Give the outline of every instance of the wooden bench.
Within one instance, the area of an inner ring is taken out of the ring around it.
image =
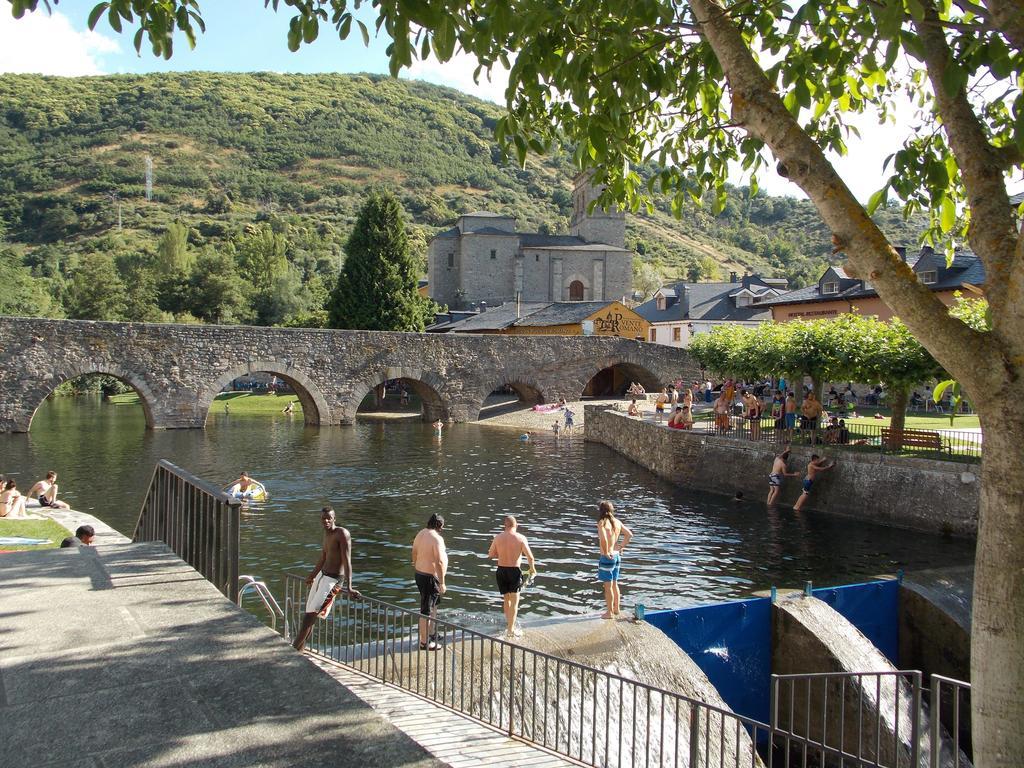
[[[907,429],[900,430],[889,427],[881,427],[881,439],[884,446],[893,447],[905,447],[924,448],[941,451],[943,450],[942,435],[938,432],[929,430]]]

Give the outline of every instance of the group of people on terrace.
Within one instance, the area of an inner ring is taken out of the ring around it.
[[[32,485],[27,494],[23,495],[17,488],[17,481],[13,478],[0,477],[0,518],[23,518],[27,517],[26,507],[29,502],[36,502],[41,507],[60,509],[68,509],[69,505],[57,498],[58,492],[57,475],[56,471],[48,471],[45,478]]]
[[[294,648],[303,650],[318,618],[326,618],[336,597],[343,592],[357,601],[363,597],[353,586],[352,537],[348,530],[337,525],[335,510],[325,506],[319,516],[324,533],[321,554],[305,583],[309,587],[302,624],[295,638]],[[442,596],[447,592],[448,556],[444,538],[445,519],[434,512],[412,542],[411,557],[415,584],[420,597],[419,648],[423,651],[434,651],[440,648],[436,630],[437,608]],[[522,632],[517,623],[522,589],[537,575],[536,560],[526,537],[521,533],[516,516],[506,515],[502,522],[502,530],[493,538],[487,553],[488,558],[496,561],[495,580],[497,590],[501,596],[507,637],[520,637]],[[617,518],[613,502],[605,500],[597,505],[598,557],[596,575],[603,588],[606,609],[602,619],[618,619],[621,615],[621,597],[619,582],[623,552],[632,540],[632,531]],[[528,570],[524,577],[522,559],[527,559]]]
[[[798,404],[795,391],[786,388],[786,380],[780,380],[777,387],[771,382],[751,384],[728,379],[716,390],[709,379],[702,383],[695,381],[689,387],[680,382],[665,386],[655,398],[653,420],[672,429],[693,429],[695,422],[695,409],[710,403],[710,417],[707,431],[719,433],[735,432],[748,435],[751,440],[771,439],[780,442],[806,441],[815,444],[849,444],[851,439],[845,416],[857,416],[851,409],[856,398],[851,385],[846,386],[849,399],[831,389],[824,404],[808,386],[804,388],[802,401]],[[625,392],[630,401],[628,416],[643,418],[646,412],[640,402],[639,385],[634,384]],[[643,393],[643,403],[647,401],[647,394]]]

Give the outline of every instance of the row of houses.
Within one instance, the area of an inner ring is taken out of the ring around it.
[[[738,278],[734,273],[730,283],[676,283],[661,287],[651,300],[634,309],[649,324],[647,341],[685,348],[694,336],[722,324],[756,325],[760,323],[835,317],[847,313],[869,314],[887,321],[894,316],[892,309],[881,299],[870,281],[849,275],[841,266],[829,266],[815,284],[789,291],[782,280],[751,275]],[[949,264],[944,254],[924,245],[917,254],[908,254],[907,248],[896,248],[901,256],[916,275],[919,282],[932,290],[940,301],[949,306],[955,302],[957,294],[980,295],[985,281],[985,272],[981,260],[973,253],[959,250]]]
[[[428,280],[420,291],[449,308],[427,331],[527,335],[612,335],[686,348],[693,337],[720,325],[756,325],[760,323],[834,317],[848,312],[889,319],[894,315],[869,281],[847,273],[841,266],[829,266],[815,284],[790,290],[786,279],[732,273],[729,282],[679,282],[661,286],[651,299],[634,307],[626,306],[632,287],[632,252],[625,248],[625,213],[594,207],[599,191],[585,174],[575,178],[570,234],[519,233],[514,217],[481,211],[460,216],[453,227],[432,238],[428,252]],[[915,253],[896,248],[922,285],[929,287],[944,304],[953,305],[957,292],[981,293],[986,274],[978,256],[959,250],[948,264],[945,254],[926,246]],[[1024,196],[1014,196],[1013,205],[1024,205]]]

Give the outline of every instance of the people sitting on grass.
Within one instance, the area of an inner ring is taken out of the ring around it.
[[[8,479],[3,485],[3,489],[0,493],[0,517],[11,518],[22,518],[27,517],[25,510],[25,497],[16,489],[16,481],[12,479]]]
[[[28,499],[36,499],[41,507],[49,507],[57,509],[66,509],[70,508],[68,504],[57,499],[58,487],[56,482],[57,474],[55,471],[49,471],[46,475],[45,479],[39,481],[32,486],[28,493]]]

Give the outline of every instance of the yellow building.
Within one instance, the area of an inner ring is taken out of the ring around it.
[[[519,303],[509,302],[464,318],[434,325],[427,331],[516,335],[546,335],[569,336],[582,335],[611,336],[641,340],[646,339],[650,323],[618,301],[574,301],[570,302]]]

